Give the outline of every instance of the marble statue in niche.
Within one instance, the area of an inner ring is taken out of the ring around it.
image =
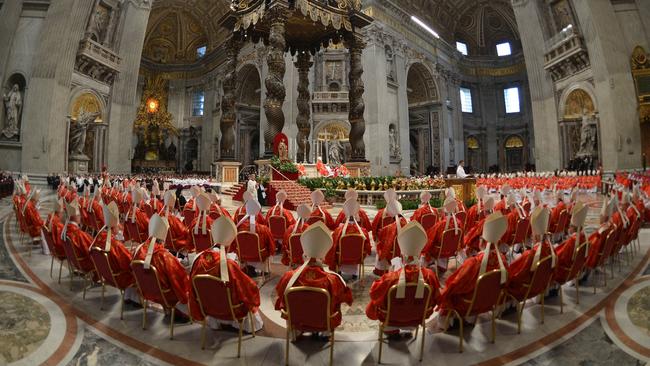
[[[597,153],[597,118],[593,115],[588,115],[586,108],[583,113],[582,121],[580,127],[580,141],[579,150],[576,156],[579,157],[596,157]]]
[[[343,146],[339,140],[333,140],[329,143],[328,150],[329,154],[328,155],[328,164],[336,166],[343,164]]]
[[[2,97],[5,105],[6,117],[5,126],[2,131],[3,136],[9,139],[16,137],[19,133],[19,125],[22,109],[22,98],[20,89],[18,84],[14,84],[11,90]]]
[[[109,17],[109,10],[105,7],[99,4],[98,4],[95,9],[90,19],[86,36],[91,39],[98,43],[103,44],[105,40],[106,36],[106,32],[108,27]]]
[[[70,123],[69,140],[69,153],[73,156],[85,156],[83,151],[85,146],[87,133],[88,129],[100,114],[99,112],[90,112],[83,110],[81,110],[76,122]]]
[[[401,151],[399,141],[399,135],[396,128],[395,124],[389,124],[389,147],[390,157],[392,161],[401,161]]]
[[[392,48],[388,45],[385,46],[386,66],[387,78],[392,81],[396,81],[395,76],[394,57],[394,54]]]

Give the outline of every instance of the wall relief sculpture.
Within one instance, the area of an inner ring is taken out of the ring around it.
[[[590,116],[585,109],[580,127],[580,145],[578,153],[576,155],[577,158],[592,157],[593,158],[597,156],[597,131],[598,121],[596,116],[592,114]]]
[[[3,95],[3,98],[5,110],[5,123],[2,132],[2,136],[8,139],[13,139],[19,135],[19,126],[22,110],[22,97],[19,85],[18,84],[14,84],[9,92]]]
[[[395,125],[391,123],[389,126],[389,141],[390,161],[396,163],[400,162],[402,157],[401,156],[401,152],[399,140],[399,134]]]

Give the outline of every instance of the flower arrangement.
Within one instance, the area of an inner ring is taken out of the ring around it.
[[[282,173],[297,173],[299,172],[298,167],[294,163],[289,160],[285,160],[283,161],[277,156],[273,156],[270,161],[272,167],[274,168]]]
[[[393,188],[398,191],[436,189],[446,188],[444,179],[440,178],[428,177],[411,178],[386,176],[384,177],[370,177],[352,178],[340,177],[300,178],[299,183],[304,186],[312,190],[317,189],[324,189],[328,188],[341,190],[351,188],[358,190],[375,191],[381,191]]]

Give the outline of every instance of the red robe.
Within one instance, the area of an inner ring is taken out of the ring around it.
[[[294,254],[291,262],[290,257],[290,253],[289,249],[291,236],[294,234],[293,231],[296,224],[295,222],[293,225],[289,226],[285,232],[284,237],[282,243],[282,257],[281,261],[284,265],[289,266],[292,262],[295,264],[303,264],[302,252]],[[303,222],[296,230],[295,234],[300,234],[306,230],[309,226]]]
[[[100,204],[98,200],[93,200],[91,205],[92,207],[92,211],[93,213],[99,229],[103,228],[105,224],[105,223],[102,206]]]
[[[464,237],[463,244],[464,248],[469,251],[481,251],[480,245],[482,236],[483,227],[486,219],[485,217],[479,221],[466,232]]]
[[[271,216],[283,216],[285,219],[286,227],[288,227],[294,224],[296,220],[295,219],[290,211],[284,208],[281,208],[277,206],[275,206],[270,209],[267,212],[265,216],[265,221],[268,223]]]
[[[23,214],[23,207],[25,203],[26,199],[24,195],[14,195],[13,197],[14,205],[16,209],[16,219],[19,225],[21,232],[26,232],[27,230],[25,219],[25,217]]]
[[[221,206],[217,205],[216,203],[212,203],[210,207],[209,213],[210,217],[211,217],[216,220],[217,219],[222,216],[225,216],[232,219],[232,218],[230,214],[226,209]]]
[[[464,301],[465,299],[470,300],[476,285],[479,274],[481,263],[484,256],[484,252],[480,252],[479,254],[464,261],[460,267],[450,275],[445,284],[445,288],[441,292],[439,305],[444,314],[445,309],[455,309],[461,316],[465,316],[470,304]],[[501,255],[503,264],[506,270],[508,269],[507,259],[502,254],[498,254],[493,245],[490,251],[488,262],[486,270],[488,272],[492,270],[499,269],[499,264],[497,255]],[[480,298],[474,307],[475,310],[480,304]]]
[[[41,234],[41,230],[43,225],[43,220],[42,220],[38,211],[35,206],[35,204],[31,199],[25,203],[26,207],[25,207],[23,215],[28,233],[31,238],[39,238]]]
[[[498,201],[496,203],[493,209],[494,212],[501,211],[501,212],[503,215],[507,215],[509,212],[508,206],[504,197]]]
[[[379,279],[374,281],[370,290],[370,301],[366,308],[366,314],[369,319],[374,320],[384,321],[388,305],[387,301],[390,288],[398,283],[402,268],[398,270],[386,273]],[[440,294],[440,285],[436,274],[431,270],[427,268],[421,268],[424,282],[430,286],[432,290],[431,297],[429,303],[431,309],[426,313],[426,319],[432,314],[434,306],[438,302]],[[419,274],[418,267],[414,265],[406,265],[406,279],[407,283],[417,283]]]
[[[61,239],[61,235],[63,228],[63,223],[59,214],[54,212],[49,214],[44,225],[46,225],[50,232],[52,237],[52,244],[54,248],[55,253],[53,254],[58,258],[65,257],[65,253],[63,245],[63,240]]]
[[[70,222],[67,226],[66,231],[66,235],[69,239],[75,250],[81,271],[88,273],[96,271],[94,265],[90,258],[89,253],[90,246],[92,245],[93,239],[92,237],[80,228],[78,224],[74,222]]]
[[[310,216],[310,219],[314,217],[319,218],[321,218],[324,224],[331,230],[335,230],[336,228],[334,220],[329,212],[325,209],[319,208],[320,207],[315,207],[312,212]]]
[[[602,260],[599,254],[605,244],[608,235],[612,231],[613,227],[609,226],[601,225],[599,229],[591,234],[589,238],[589,249],[586,267],[593,269],[598,265],[598,261]],[[607,257],[608,253],[602,253]]]
[[[433,214],[437,217],[439,218],[441,216],[437,209],[432,207],[428,204],[423,204],[425,205],[421,205],[418,209],[416,209],[410,219],[412,221],[416,221],[422,224],[422,217],[427,214]]]
[[[557,228],[560,216],[560,213],[566,208],[566,204],[562,201],[558,201],[557,205],[552,209],[549,221],[549,232],[554,234]]]
[[[511,245],[513,239],[516,232],[518,222],[520,218],[518,209],[515,208],[511,210],[509,214],[506,216],[507,222],[507,229],[506,231],[500,240],[500,244]]]
[[[335,270],[342,263],[339,263],[339,242],[343,234],[343,225],[339,225],[333,234],[333,244],[326,256],[324,262],[328,265],[330,269]],[[364,252],[365,256],[369,256],[371,253],[371,246],[369,234],[365,228],[361,227],[362,234],[365,238],[364,245]],[[355,234],[359,234],[359,231],[354,223],[349,223],[346,230],[346,235]]]
[[[352,294],[350,289],[338,275],[325,272],[321,267],[314,263],[314,265],[307,266],[295,282],[293,286],[305,286],[321,288],[329,292],[331,299],[331,306],[330,308],[331,314],[338,314],[332,318],[330,324],[333,329],[340,325],[342,317],[340,311],[340,307],[342,303],[352,304]],[[285,290],[293,274],[297,270],[290,270],[283,275],[276,287],[277,299],[275,305],[275,310],[286,310],[284,294]]]
[[[565,283],[568,279],[566,278],[574,262],[573,255],[576,248],[576,239],[577,235],[573,233],[563,242],[554,249],[557,255],[557,265],[555,270],[554,279],[557,282],[561,284]],[[581,245],[585,243],[587,239],[582,231],[580,243]]]
[[[510,264],[508,272],[507,292],[522,301],[526,295],[528,288],[523,286],[525,284],[529,284],[532,280],[533,272],[531,269],[535,255],[535,251],[539,245],[542,245],[540,260],[551,255],[552,246],[549,242],[545,241],[541,243],[537,243],[532,249],[527,250]],[[531,289],[531,294],[537,294],[545,289]]]
[[[82,225],[86,227],[90,227],[89,215],[87,206],[89,202],[89,198],[84,196],[85,197],[80,197],[78,201],[79,203],[79,211]]]
[[[385,225],[384,226],[384,222],[388,223],[393,221],[391,217],[385,216],[384,218],[385,208],[381,208],[377,213],[374,218],[372,222],[372,228],[373,236],[378,239],[379,234]]]
[[[132,207],[127,213],[125,221],[132,223],[133,213],[135,209],[135,222],[138,230],[139,238],[129,238],[132,240],[138,242],[143,242],[147,239],[148,235],[149,219],[144,211],[136,207]]]
[[[246,275],[235,261],[228,259],[227,263],[229,279],[229,285],[232,302],[235,307],[233,308],[236,317],[241,318],[245,317],[249,312],[255,312],[260,305],[260,294],[256,282]],[[219,251],[211,250],[206,250],[199,255],[194,262],[190,275],[190,279],[198,275],[208,274],[220,278],[220,255]],[[192,319],[196,321],[204,320],[204,316],[199,305],[198,298],[192,286],[189,293],[189,298],[188,305]],[[233,320],[231,312],[229,310],[219,314],[213,314],[218,319],[229,320]],[[235,306],[239,304],[243,304],[243,306]],[[228,301],[224,297],[223,301]]]
[[[401,252],[396,240],[397,240],[397,224],[395,222],[381,229],[378,236],[377,247],[377,254],[378,260],[385,260],[390,262],[392,258],[401,256]],[[407,224],[406,218],[400,217],[401,228]]]
[[[188,302],[188,292],[191,286],[186,271],[177,258],[164,248],[163,243],[156,243],[151,261],[151,265],[156,267],[158,274],[161,287],[163,291],[171,289],[174,296],[179,302],[184,304]],[[145,260],[149,243],[147,240],[136,252],[133,259],[136,260]]]
[[[423,249],[422,252],[428,262],[436,259],[439,249],[438,249],[441,245],[443,232],[445,231],[445,227],[448,221],[449,221],[447,229],[452,229],[455,227],[451,218],[446,216],[444,217],[426,232],[427,236],[427,243]],[[462,224],[460,220],[456,217],[456,223],[462,232]]]
[[[236,210],[233,218],[236,225],[246,214],[246,210],[245,206],[241,206],[236,209]],[[261,210],[256,216],[256,224],[260,224],[267,225],[267,221],[261,213]]]
[[[116,239],[114,233],[111,237],[111,246],[108,258],[116,282],[119,289],[125,289],[135,283],[135,280],[130,265],[132,258],[130,251],[126,248],[122,242]],[[104,250],[106,244],[107,232],[106,230],[102,230],[95,238],[92,244],[93,247],[97,247]]]
[[[258,235],[260,243],[259,244],[262,251],[262,260],[264,261],[270,256],[274,255],[276,250],[275,245],[275,241],[269,228],[265,225],[261,224],[256,221],[255,226],[255,233]],[[238,226],[238,232],[248,232],[250,228],[250,220],[246,220]],[[230,247],[230,252],[239,253],[238,248],[237,241],[234,241]]]
[[[482,219],[484,215],[483,216],[482,211],[484,207],[482,202],[481,205],[481,211],[479,211],[479,205],[478,203],[469,208],[469,209],[467,213],[466,224],[467,228],[471,230],[475,225],[476,223]]]
[[[197,237],[203,235],[202,227],[203,223],[203,217],[202,213],[198,213],[187,228],[188,232],[188,237],[189,241],[188,245],[191,244],[190,248],[195,249],[195,245],[194,241],[195,241]],[[209,238],[211,229],[212,224],[214,221],[207,212],[206,221],[206,234]],[[196,226],[198,222],[198,231],[194,231]]]
[[[168,219],[169,226],[168,235],[172,235],[174,239],[175,250],[185,249],[188,251],[192,251],[194,247],[190,234],[189,230],[181,220],[172,213],[168,214],[166,210],[161,211],[161,216]]]
[[[367,214],[363,209],[359,209],[359,213],[358,222],[360,226],[368,232],[372,231],[372,225]],[[337,227],[345,222],[346,218],[345,212],[342,210],[338,215],[335,222],[335,227]]]

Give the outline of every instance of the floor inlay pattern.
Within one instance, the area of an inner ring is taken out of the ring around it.
[[[42,345],[51,329],[51,321],[47,310],[41,304],[26,296],[12,292],[4,291],[0,291],[0,335],[0,364],[10,363],[22,359],[33,352]]]

